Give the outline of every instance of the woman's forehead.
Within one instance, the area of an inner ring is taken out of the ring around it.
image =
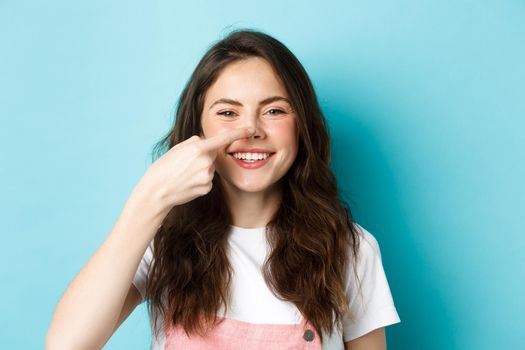
[[[223,69],[215,81],[208,90],[206,96],[206,101],[209,106],[217,100],[224,98],[239,101],[242,103],[257,103],[272,96],[280,96],[287,100],[289,98],[284,85],[269,63],[265,60],[260,58],[251,58],[240,61],[237,61],[230,64]],[[285,99],[280,102],[287,102]]]

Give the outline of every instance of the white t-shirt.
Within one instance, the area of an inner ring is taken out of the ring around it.
[[[261,268],[266,257],[269,252],[269,246],[266,241],[265,228],[243,228],[235,226],[231,226],[229,259],[234,272],[232,279],[232,295],[231,306],[226,315],[221,307],[220,315],[242,321],[254,323],[287,324],[295,324],[300,323],[300,313],[293,303],[277,299],[268,288],[261,273]],[[356,293],[357,284],[352,269],[348,270],[346,290],[353,320],[344,320],[342,332],[336,328],[330,336],[323,334],[322,350],[344,350],[344,342],[349,341],[359,337],[375,329],[400,322],[382,264],[380,249],[377,241],[374,236],[358,224],[354,223],[360,234],[360,242],[359,259],[357,265],[357,273],[361,282],[362,296]],[[147,272],[153,256],[153,240],[145,252],[134,277],[133,282],[144,299]],[[164,349],[165,336],[162,332],[159,338],[152,339],[152,350]],[[162,326],[162,317],[157,316],[158,321]]]

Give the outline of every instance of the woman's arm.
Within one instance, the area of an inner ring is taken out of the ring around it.
[[[345,350],[386,350],[386,339],[384,329],[384,327],[381,327],[370,332],[349,342],[345,342]]]
[[[131,284],[123,306],[119,316],[118,321],[113,330],[112,335],[120,326],[140,303],[142,299],[140,293],[136,287],[132,284]]]
[[[46,350],[63,349],[101,349],[118,327],[138,303],[140,294],[133,290],[132,281],[141,259],[166,214],[156,203],[160,203],[148,189],[137,186],[128,200],[111,233],[72,281],[57,304],[46,338]]]

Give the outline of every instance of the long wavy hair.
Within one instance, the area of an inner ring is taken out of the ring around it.
[[[154,147],[153,161],[178,143],[202,132],[200,121],[206,92],[226,66],[234,62],[252,57],[264,58],[271,64],[285,86],[295,110],[299,140],[297,157],[289,170],[282,178],[282,201],[265,229],[267,240],[271,248],[262,268],[262,273],[268,287],[277,298],[292,302],[322,337],[322,331],[332,334],[335,323],[342,328],[342,317],[351,317],[346,290],[346,278],[351,266],[355,276],[359,241],[357,228],[353,224],[350,208],[344,199],[340,196],[335,177],[329,165],[331,154],[327,124],[321,110],[312,84],[303,66],[288,48],[270,35],[253,29],[237,29],[212,45],[201,59],[180,95],[173,127]],[[228,238],[232,221],[219,175],[215,172],[210,193],[172,208],[157,231],[153,243],[153,257],[146,284],[146,298],[155,336],[160,329],[155,315],[162,315],[165,324],[181,325],[187,334],[196,333],[202,336],[211,327],[217,324],[221,304],[227,311],[230,300],[230,283],[233,271],[228,259]]]

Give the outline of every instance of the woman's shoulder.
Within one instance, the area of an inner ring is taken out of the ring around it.
[[[379,245],[378,241],[374,235],[362,226],[355,223],[360,239],[359,253],[356,270],[358,281],[351,272],[348,277],[347,290],[347,294],[349,305],[351,312],[349,318],[345,319],[344,326],[343,337],[345,342],[352,340],[365,334],[377,328],[400,322],[400,319],[394,304],[388,281],[383,267]]]
[[[357,222],[352,222],[358,233],[359,253],[363,258],[363,256],[368,257],[376,255],[380,258],[381,256],[379,243],[375,236],[369,231]]]
[[[354,223],[354,227],[356,228],[358,235],[358,243],[357,256],[353,257],[356,259],[349,259],[349,263],[353,265],[347,272],[346,286],[348,291],[362,289],[359,287],[369,288],[375,288],[375,286],[384,286],[386,281],[382,280],[386,278],[382,262],[380,246],[375,236],[368,230],[358,223]]]

